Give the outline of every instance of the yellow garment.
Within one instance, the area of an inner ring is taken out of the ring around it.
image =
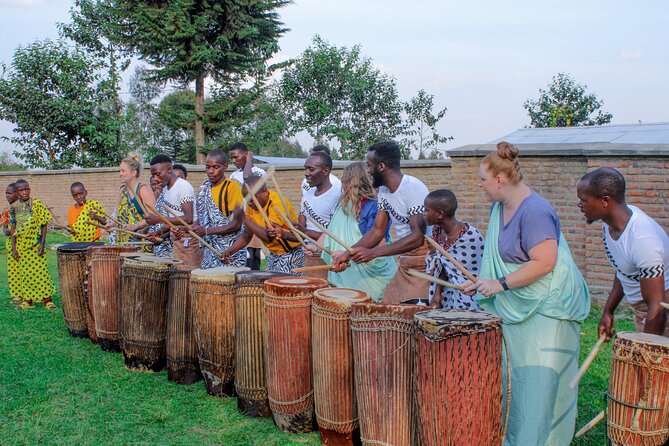
[[[96,213],[98,209],[105,213],[105,210],[99,202],[95,200],[87,200],[83,206],[72,205],[68,211],[68,225],[74,233],[71,237],[71,242],[94,242],[100,239],[101,235],[100,229],[86,223],[94,220],[90,218],[89,213],[92,212]]]
[[[286,216],[292,220],[296,220],[296,215],[289,201],[284,199],[288,208],[286,213],[278,193],[269,190],[269,199],[264,209],[271,222],[278,224],[285,229],[290,229],[277,211],[277,205]],[[268,243],[264,243],[271,253],[277,255],[282,255],[292,251],[300,245],[299,242],[294,242],[282,239],[275,239]],[[250,206],[247,206],[246,213],[250,219],[261,227],[265,227],[265,223],[260,212],[254,209]]]
[[[234,209],[242,204],[243,199],[241,186],[237,182],[226,179],[212,188],[211,187],[212,198],[215,204],[218,208],[226,217],[230,217]]]
[[[44,299],[52,297],[54,288],[48,273],[46,259],[46,255],[40,256],[39,251],[42,227],[52,220],[51,214],[41,201],[30,199],[27,203],[19,199],[12,207],[13,221],[16,226],[14,237],[16,241],[16,248],[19,256],[18,265],[18,272],[19,280],[16,287],[17,296],[26,300],[40,302]]]
[[[7,236],[5,245],[7,256],[7,268],[8,282],[9,298],[11,300],[17,297],[19,277],[18,262],[12,257],[11,242],[11,238]],[[5,228],[10,228],[10,217],[11,209],[6,209],[0,216],[0,227]]]

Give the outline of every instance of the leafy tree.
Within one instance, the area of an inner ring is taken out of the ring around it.
[[[444,137],[439,134],[436,129],[436,125],[443,117],[447,111],[446,107],[434,114],[433,110],[434,104],[434,96],[425,92],[422,88],[416,96],[404,104],[404,111],[406,115],[406,127],[404,131],[405,136],[402,141],[404,147],[411,151],[417,150],[419,159],[424,159],[429,150],[431,155],[437,153],[434,149],[441,143],[445,143],[453,139],[453,136]]]
[[[318,143],[333,139],[339,143],[341,156],[345,159],[359,158],[366,153],[368,145],[380,139],[393,138],[402,133],[401,104],[399,100],[394,79],[382,73],[374,67],[370,58],[361,57],[359,45],[350,49],[331,45],[316,35],[310,47],[285,70],[277,88],[278,101],[283,105],[291,134],[306,130]]]
[[[170,0],[158,2],[138,2],[134,0],[99,0],[98,5],[104,8],[107,22],[101,24],[103,34],[109,39],[152,65],[151,76],[156,81],[176,81],[186,85],[195,82],[194,108],[195,116],[195,143],[198,153],[198,162],[204,162],[205,130],[204,125],[205,79],[209,76],[220,82],[237,82],[251,72],[257,72],[267,59],[278,50],[277,40],[285,31],[275,10],[287,4],[288,0],[266,0],[262,1],[234,0],[223,2],[213,2],[198,0]],[[85,10],[80,10],[87,20],[93,19]]]
[[[612,120],[612,115],[601,110],[603,103],[596,95],[587,93],[587,85],[577,84],[567,73],[558,73],[553,78],[547,90],[540,89],[539,100],[527,99],[523,106],[527,111],[530,117],[532,127],[559,127],[599,125],[608,123]]]
[[[15,135],[6,139],[24,150],[13,153],[30,167],[57,168],[69,168],[75,165],[85,167],[110,165],[118,162],[123,156],[117,142],[119,124],[109,98],[116,94],[110,81],[99,71],[100,65],[99,60],[88,55],[80,48],[71,49],[62,41],[43,40],[17,49],[10,66],[2,65],[3,72],[0,81],[0,117],[15,124]]]

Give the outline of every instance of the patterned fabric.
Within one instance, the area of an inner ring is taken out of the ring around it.
[[[142,220],[142,217],[133,203],[128,191],[124,185],[121,191],[121,196],[117,213],[115,219],[119,221],[122,225],[135,224]],[[120,232],[114,232],[113,237],[109,237],[112,244],[120,244],[121,242],[138,241],[138,239],[126,233]]]
[[[51,214],[41,201],[36,199],[31,199],[27,202],[18,199],[12,206],[11,220],[16,226],[14,236],[16,240],[16,248],[19,256],[18,265],[18,280],[16,284],[16,292],[18,296],[30,301],[39,302],[47,298],[51,298],[54,292],[54,288],[48,273],[46,259],[46,255],[40,256],[39,250],[42,228],[52,220]]]
[[[7,237],[5,241],[5,247],[7,255],[6,264],[7,264],[8,284],[9,295],[10,301],[18,296],[17,289],[19,278],[18,262],[13,258],[11,248],[11,238]],[[5,209],[0,216],[0,227],[9,229],[11,218],[11,209]]]
[[[160,237],[164,239],[163,243],[153,246],[153,252],[156,256],[163,257],[173,257],[173,243],[168,232]],[[168,212],[165,208],[167,205],[164,194],[164,188],[160,195],[156,201],[156,209],[163,217],[169,217]],[[157,232],[163,229],[165,225],[161,223],[149,226],[148,233]]]
[[[484,240],[479,231],[465,222],[466,228],[459,238],[452,243],[444,243],[445,236],[442,228],[436,225],[432,226],[433,238],[438,242],[460,263],[474,275],[478,277],[483,252]],[[426,256],[427,269],[433,277],[441,278],[455,284],[461,284],[468,280],[453,264],[437,251],[433,254]],[[451,288],[443,287],[441,294],[443,298],[442,308],[449,309],[457,309],[476,310],[480,309],[474,298]],[[429,300],[433,299],[437,288],[437,284],[431,283],[429,290]]]
[[[304,254],[303,249],[299,247],[288,253],[279,255],[280,254],[271,254],[267,257],[266,270],[269,271],[286,273],[301,276],[303,273],[294,273],[293,269],[305,266],[304,265]]]
[[[106,212],[100,203],[95,200],[87,200],[81,209],[73,205],[68,212],[68,225],[73,232],[71,239],[72,242],[93,242],[98,240],[101,235],[100,229],[87,223],[88,222],[94,222],[88,214],[100,210],[104,213]],[[76,215],[75,219],[70,217],[75,215]]]
[[[622,275],[634,281],[639,282],[641,278],[649,278],[660,277],[664,275],[664,265],[662,264],[646,267],[640,267],[637,274],[632,275],[624,273],[620,267],[617,264],[608,246],[606,236],[606,231],[607,230],[603,229],[604,233],[603,238],[603,242],[605,247],[605,251],[608,259],[612,266]]]
[[[225,226],[231,222],[230,218],[224,215],[214,202],[211,191],[212,185],[210,181],[205,180],[198,192],[196,202],[196,206],[199,225],[208,228]],[[218,250],[223,251],[229,248],[239,236],[243,235],[244,227],[243,224],[239,231],[224,235],[205,235],[204,240]],[[226,265],[220,258],[204,246],[204,254],[201,265],[202,268],[211,268]],[[241,249],[232,255],[230,266],[241,267],[245,266],[246,260],[246,249]]]

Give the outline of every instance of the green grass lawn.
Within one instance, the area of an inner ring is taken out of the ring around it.
[[[265,445],[320,444],[318,434],[296,435],[282,433],[268,420],[253,419],[239,415],[234,398],[217,398],[207,395],[202,383],[186,387],[168,382],[165,372],[154,374],[135,373],[125,370],[121,354],[108,353],[84,339],[76,339],[69,336],[62,315],[60,296],[56,294],[54,301],[60,309],[46,312],[41,306],[26,312],[15,311],[8,298],[4,246],[4,237],[0,236],[0,250],[3,265],[0,277],[0,445],[47,444],[82,445],[128,444],[137,445]],[[608,385],[611,346],[606,344],[581,383],[577,430],[605,407],[603,394]],[[599,313],[595,309],[582,328],[581,362],[595,341]],[[574,445],[602,445],[607,444],[603,422]],[[56,254],[49,249],[48,260],[50,274],[57,283]],[[49,244],[67,242],[66,237],[56,234],[49,234]],[[631,330],[634,326],[628,321],[618,321],[618,330]]]

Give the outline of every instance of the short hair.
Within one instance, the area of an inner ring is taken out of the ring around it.
[[[319,152],[313,152],[308,156],[311,157],[318,157],[322,163],[323,167],[327,167],[328,169],[332,170],[333,164],[332,160],[329,154],[325,152],[321,151],[317,151]]]
[[[185,166],[181,164],[173,164],[172,169],[175,170],[179,170],[183,172],[184,176],[184,178],[187,178],[188,172]]]
[[[243,152],[248,152],[249,150],[246,144],[242,142],[234,142],[230,147],[229,151],[236,150]]]
[[[242,187],[242,188],[244,192],[248,192],[248,190],[246,186],[248,186],[248,188],[253,188],[253,187],[262,177],[262,175],[252,174],[244,179],[244,187]],[[261,189],[260,190],[266,189],[266,182]]]
[[[10,188],[15,189],[16,187],[16,183],[9,183],[6,187],[6,188]]]
[[[368,152],[374,152],[375,156],[388,167],[395,169],[400,167],[401,151],[399,145],[394,141],[381,141],[383,142],[378,142],[369,147]]]
[[[29,186],[29,184],[27,180],[22,179],[18,179],[14,184],[17,189],[20,183],[21,184],[25,184]]]
[[[429,206],[434,208],[434,209],[443,211],[446,217],[450,218],[454,217],[458,207],[458,202],[454,193],[448,189],[438,189],[429,193],[424,200],[426,204],[429,203]]]
[[[320,144],[319,144],[310,149],[310,154],[321,152],[328,153],[326,154],[331,155],[331,151],[327,146]]]
[[[513,185],[518,184],[523,178],[523,176],[518,159],[519,155],[519,151],[517,147],[505,141],[501,141],[496,146],[496,150],[485,156],[482,162],[491,173],[495,177],[502,174],[508,178]]]
[[[228,161],[227,156],[223,150],[219,149],[214,149],[207,153],[207,158],[210,157],[218,157],[225,163],[229,162]]]
[[[159,154],[154,156],[151,160],[149,164],[152,166],[158,164],[169,163],[171,167],[172,161],[172,159],[167,155],[163,154]]]
[[[70,189],[72,189],[76,187],[80,187],[84,189],[85,191],[85,187],[83,183],[81,182],[73,182],[70,187]]]
[[[589,193],[598,198],[602,198],[608,196],[617,203],[625,203],[626,182],[624,177],[620,172],[613,168],[609,167],[600,167],[582,176],[580,182],[588,182],[588,189]]]

